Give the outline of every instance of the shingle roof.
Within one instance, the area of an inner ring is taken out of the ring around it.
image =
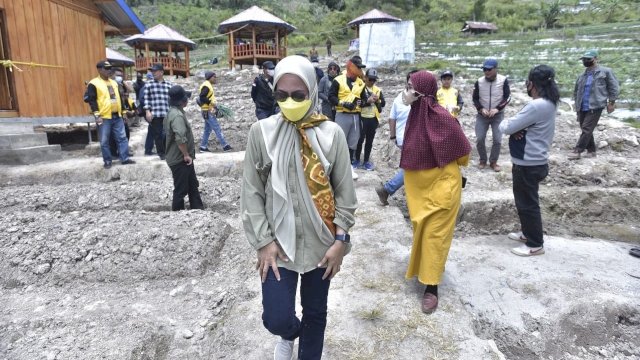
[[[133,65],[135,64],[134,60],[131,59],[117,51],[107,47],[106,50],[106,59],[113,62],[118,62],[123,63],[129,65]]]
[[[377,9],[373,9],[368,12],[356,18],[348,23],[349,26],[354,26],[366,23],[394,22],[402,21],[401,19],[388,14],[381,11]]]
[[[174,30],[162,24],[159,24],[145,31],[144,34],[139,34],[131,36],[125,39],[124,42],[131,46],[134,46],[139,43],[148,42],[171,43],[178,43],[186,45],[192,50],[196,47],[196,44],[192,41]]]
[[[470,29],[474,29],[491,30],[493,31],[498,29],[496,25],[492,23],[484,22],[483,22],[466,21],[464,26],[463,27],[462,31],[465,31]]]
[[[257,6],[253,6],[220,23],[218,28],[218,32],[223,33],[227,32],[230,28],[243,26],[248,24],[257,25],[274,25],[285,28],[289,34],[297,28],[281,19]]]

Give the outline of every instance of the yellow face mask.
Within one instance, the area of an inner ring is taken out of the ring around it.
[[[294,100],[289,96],[285,101],[278,101],[278,104],[283,114],[286,119],[292,122],[296,122],[302,120],[307,113],[312,103],[310,99],[306,99],[302,101],[298,102]]]

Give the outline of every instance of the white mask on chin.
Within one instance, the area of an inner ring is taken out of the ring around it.
[[[417,100],[418,100],[419,96],[416,96],[414,90],[409,90],[405,89],[402,94],[402,101],[404,105],[409,106]]]

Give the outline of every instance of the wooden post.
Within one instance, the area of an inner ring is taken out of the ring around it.
[[[150,58],[149,49],[149,45],[146,41],[145,43],[145,62],[146,68],[145,70],[149,68],[150,66]]]
[[[171,76],[175,75],[173,73],[174,63],[175,62],[171,61],[172,49],[172,45],[170,42],[168,45],[168,51],[167,58],[169,65],[169,75]]]
[[[185,59],[186,73],[186,77],[189,77],[190,75],[190,65],[189,50],[188,46],[185,45],[184,49],[185,51]]]
[[[283,55],[285,58],[287,55],[288,45],[287,36],[286,32],[285,31],[284,39],[285,47]]]
[[[276,52],[276,56],[278,57],[278,61],[280,58],[280,45],[279,30],[280,29],[276,28],[275,38]]]
[[[235,69],[234,56],[233,48],[234,44],[234,35],[233,30],[231,30],[228,37],[228,60],[230,68],[231,69]]]
[[[254,66],[257,66],[256,49],[256,37],[255,26],[252,26],[252,40],[253,56],[253,60]]]

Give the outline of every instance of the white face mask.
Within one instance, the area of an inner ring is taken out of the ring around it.
[[[115,76],[115,81],[119,83],[122,83],[123,79],[123,77],[121,76]]]
[[[414,102],[421,96],[415,96],[415,90],[411,90],[405,89],[402,94],[402,101],[404,105],[409,106]]]
[[[271,77],[273,77],[275,73],[275,70],[273,70],[269,69],[268,71],[267,69],[267,74]]]

